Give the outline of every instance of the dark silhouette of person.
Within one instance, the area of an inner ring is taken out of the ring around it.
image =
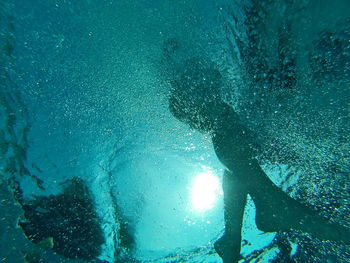
[[[185,62],[176,73],[171,83],[171,90],[169,96],[169,108],[174,117],[197,130],[210,135],[217,157],[226,168],[223,178],[225,231],[223,236],[215,242],[215,249],[225,263],[239,262],[240,256],[242,219],[248,193],[256,206],[256,224],[259,230],[266,232],[283,231],[293,229],[308,233],[322,240],[331,240],[350,243],[350,231],[346,228],[329,222],[314,211],[290,197],[273,183],[259,165],[252,148],[252,137],[237,113],[232,108],[220,98],[219,91],[223,86],[222,76],[212,63],[199,59],[190,59]]]

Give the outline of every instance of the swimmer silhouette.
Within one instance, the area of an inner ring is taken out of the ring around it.
[[[226,168],[223,179],[225,224],[225,233],[215,244],[215,249],[225,263],[238,262],[240,258],[241,232],[244,208],[249,193],[256,207],[256,224],[259,229],[266,232],[283,231],[293,229],[309,233],[315,237],[324,240],[332,240],[350,243],[350,231],[343,227],[330,223],[315,212],[290,197],[280,189],[269,179],[256,160],[251,145],[252,141],[247,128],[243,125],[235,111],[219,98],[219,89],[223,86],[221,74],[211,64],[199,59],[191,59],[186,62],[177,73],[175,79],[171,81],[171,91],[169,97],[169,108],[172,114],[179,120],[202,132],[210,135],[217,157]]]

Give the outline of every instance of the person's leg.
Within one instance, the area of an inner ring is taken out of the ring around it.
[[[225,232],[223,236],[219,240],[215,242],[215,249],[220,256],[223,260],[223,263],[233,263],[238,262],[240,258],[241,238],[241,234],[243,217],[244,209],[246,204],[247,196],[247,192],[245,187],[239,179],[235,175],[228,171],[225,171],[223,179],[224,200]]]
[[[322,240],[332,240],[341,242],[350,243],[350,230],[344,227],[329,222],[318,214],[317,212],[298,202],[290,197],[270,181],[266,174],[260,169],[260,171],[250,171],[257,173],[255,176],[250,176],[248,191],[252,198],[256,206],[256,224],[259,229],[266,232],[283,231],[294,229],[309,233]]]

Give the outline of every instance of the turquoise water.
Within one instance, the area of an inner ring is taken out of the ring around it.
[[[64,262],[223,262],[214,249],[214,243],[224,232],[224,193],[221,185],[225,167],[217,158],[209,135],[201,133],[175,118],[169,109],[168,99],[174,82],[179,81],[187,66],[202,60],[220,74],[220,86],[215,97],[229,104],[252,134],[251,144],[254,151],[254,157],[271,180],[288,195],[316,211],[330,222],[350,228],[350,163],[349,122],[350,76],[350,4],[347,0],[325,1],[228,1],[170,0],[68,1],[6,0],[0,2],[1,46],[0,118],[1,227],[0,262]],[[350,247],[339,241],[323,241],[300,231],[262,232],[255,226],[255,203],[248,197],[243,220],[241,250],[242,262],[350,262]],[[190,81],[196,87],[216,77],[206,73],[198,72],[189,66]]]

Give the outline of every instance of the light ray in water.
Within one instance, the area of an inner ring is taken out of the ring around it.
[[[215,175],[214,175],[212,171],[206,171],[198,174],[193,180],[192,185],[189,190],[190,190],[190,194],[191,208],[198,212],[204,212],[213,208],[214,207],[219,195],[223,195],[223,193],[220,182],[219,178]]]

